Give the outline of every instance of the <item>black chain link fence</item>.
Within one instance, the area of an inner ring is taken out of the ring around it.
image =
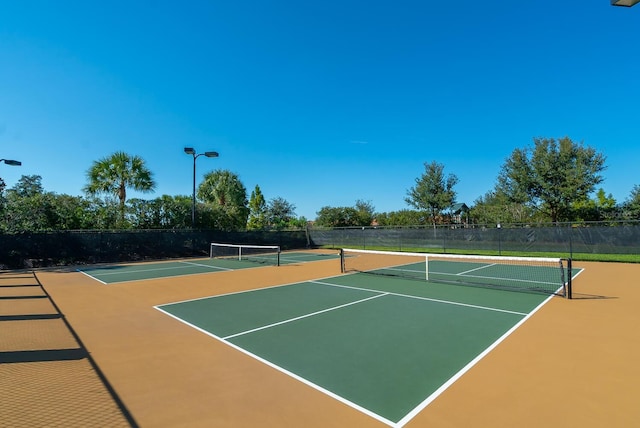
[[[381,249],[400,251],[461,252],[480,252],[498,255],[511,252],[542,253],[555,253],[562,257],[573,257],[577,254],[640,254],[640,221],[611,223],[568,223],[541,225],[516,225],[460,227],[456,226],[368,227],[324,229],[311,227],[307,230],[227,232],[208,230],[141,230],[119,231],[67,231],[40,233],[0,234],[0,269],[29,268],[51,266],[165,259],[208,255],[210,242],[264,245],[280,245],[283,250],[317,247]]]
[[[381,249],[401,251],[460,252],[481,252],[499,255],[510,252],[543,253],[556,253],[564,257],[572,257],[576,254],[640,254],[640,222],[626,222],[588,223],[575,224],[569,223],[533,226],[527,225],[515,225],[460,227],[445,226],[387,227],[367,227],[327,229],[317,228],[310,229],[311,242],[316,246]]]
[[[39,233],[0,234],[0,269],[13,269],[68,265],[137,261],[199,256],[209,256],[210,242],[265,245],[280,245],[283,250],[305,248],[310,246],[306,230],[288,231],[225,232],[209,230],[131,230],[129,231],[66,231]]]

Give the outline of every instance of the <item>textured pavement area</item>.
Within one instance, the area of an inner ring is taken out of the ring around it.
[[[88,426],[129,427],[136,425],[121,408],[117,400],[94,366],[87,351],[77,339],[59,311],[32,273],[13,273],[0,273],[0,415],[0,427],[84,427]]]

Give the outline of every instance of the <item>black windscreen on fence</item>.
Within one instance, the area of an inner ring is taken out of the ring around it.
[[[569,257],[577,253],[596,254],[640,254],[640,222],[635,222],[609,224],[565,224],[541,226],[520,226],[508,225],[501,227],[467,227],[463,228],[446,226],[402,227],[367,227],[326,229],[318,228],[310,228],[310,238],[314,245],[319,246],[379,249],[385,249],[395,251],[425,251],[445,253],[450,250],[491,252],[497,254],[510,251],[534,253],[544,252],[561,253]]]
[[[203,230],[131,230],[129,231],[66,231],[38,233],[0,234],[0,269],[7,268],[13,269],[49,266],[147,260],[197,256],[208,256],[211,242],[264,245],[278,245],[283,249],[296,249],[308,247],[307,234],[305,230],[293,231],[266,231],[226,232]]]
[[[207,256],[211,242],[263,245],[279,245],[283,250],[316,247],[383,249],[394,251],[424,251],[444,253],[454,251],[472,253],[479,251],[499,255],[505,252],[556,253],[568,258],[578,254],[640,254],[640,222],[569,224],[526,226],[519,225],[461,227],[442,226],[337,228],[329,229],[310,227],[306,230],[225,232],[209,230],[139,230],[117,231],[66,231],[35,233],[0,234],[0,269],[145,260],[198,256]]]

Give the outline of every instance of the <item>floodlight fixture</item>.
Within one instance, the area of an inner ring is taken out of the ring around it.
[[[11,166],[21,166],[21,162],[16,160],[4,159],[0,159],[0,163],[4,163]]]
[[[203,156],[210,158],[215,158],[219,157],[219,153],[215,151],[208,151],[200,154],[196,154],[196,150],[192,147],[184,147],[184,153],[188,154],[193,156],[193,177],[192,210],[192,229],[195,228],[195,217],[196,195],[196,161],[198,157]]]
[[[611,0],[611,5],[616,6],[631,7],[640,2],[640,0]]]

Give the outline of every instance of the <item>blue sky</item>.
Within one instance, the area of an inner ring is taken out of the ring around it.
[[[267,199],[282,197],[296,206],[297,215],[313,219],[322,206],[353,206],[358,199],[370,201],[378,212],[406,209],[405,194],[423,172],[425,162],[438,161],[459,178],[457,200],[469,204],[493,188],[501,166],[514,149],[532,145],[533,137],[568,137],[597,149],[607,157],[602,188],[621,202],[629,197],[633,185],[639,184],[640,134],[637,103],[640,98],[640,6],[630,8],[610,7],[609,0],[519,1],[495,0],[423,1],[162,1],[21,1],[0,3],[0,157],[23,161],[21,168],[0,164],[0,175],[11,188],[22,175],[41,175],[44,190],[80,196],[92,162],[120,150],[144,158],[157,181],[156,193],[132,196],[191,195],[193,158],[183,153],[184,146],[220,152],[219,159],[198,158],[197,180],[212,169],[228,169],[239,175],[249,194],[257,184]]]

